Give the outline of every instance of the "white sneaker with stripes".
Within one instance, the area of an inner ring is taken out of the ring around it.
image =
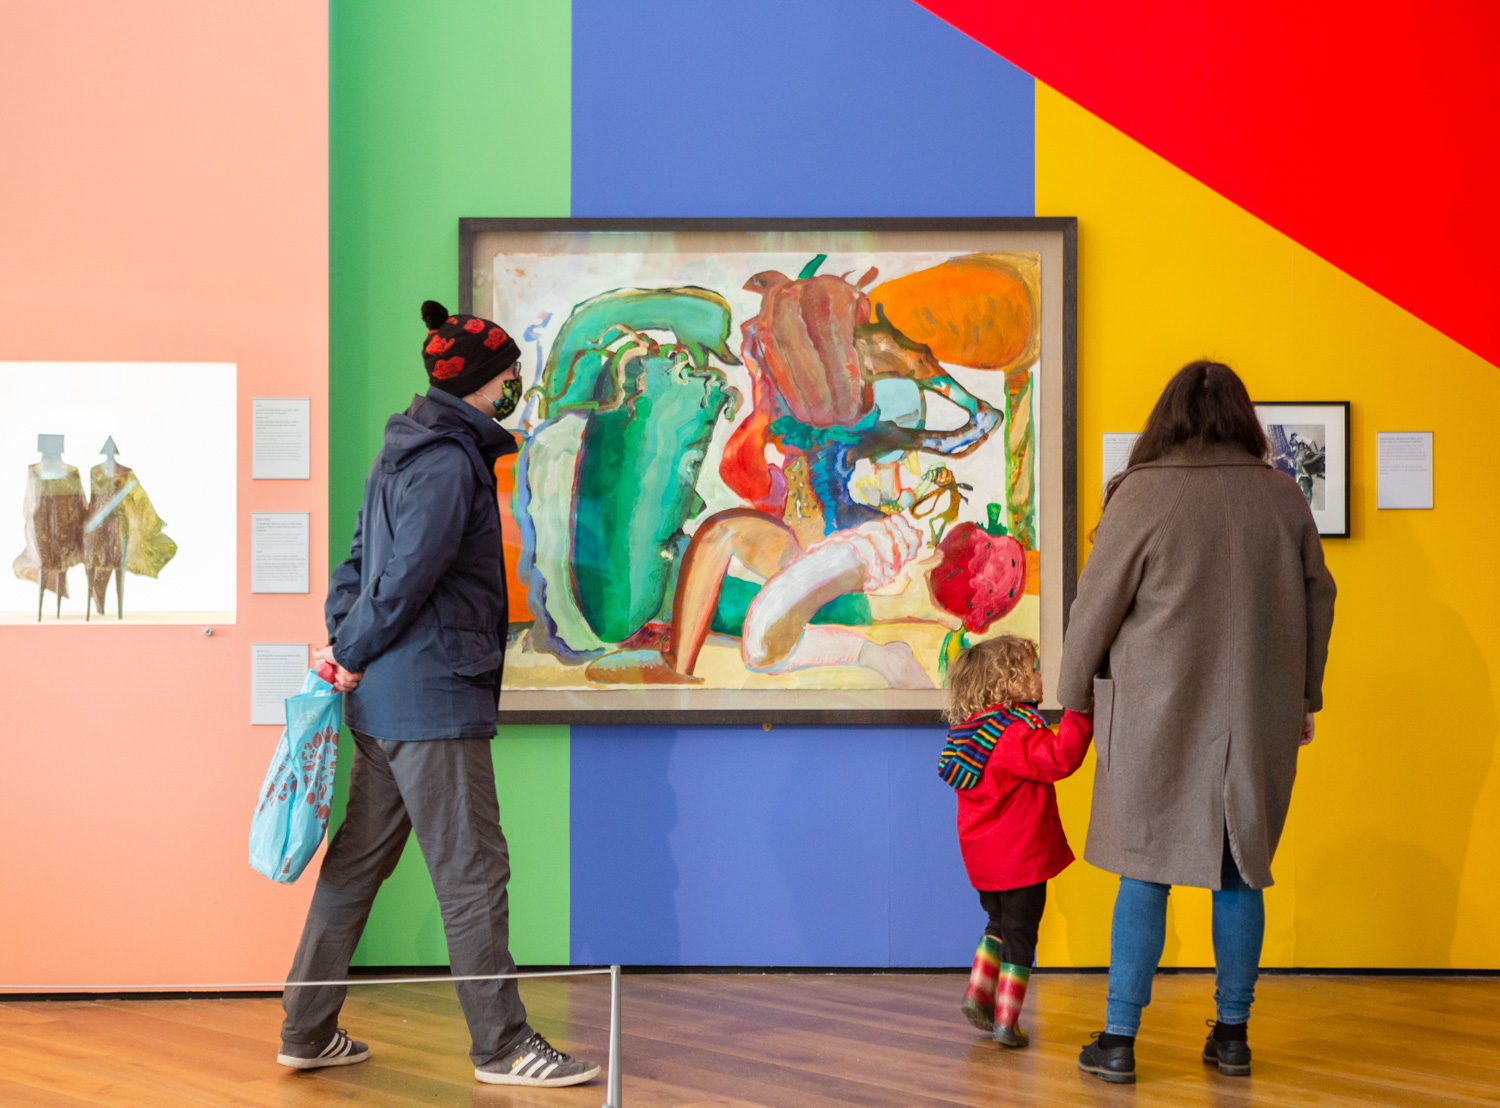
[[[475,1078],[484,1083],[552,1087],[570,1086],[588,1081],[599,1074],[601,1067],[597,1064],[574,1058],[555,1049],[538,1033],[534,1033],[512,1052],[475,1069]]]
[[[279,1064],[296,1069],[307,1070],[326,1067],[349,1065],[365,1061],[371,1056],[367,1044],[352,1039],[340,1028],[326,1044],[301,1045],[283,1042],[277,1060]]]

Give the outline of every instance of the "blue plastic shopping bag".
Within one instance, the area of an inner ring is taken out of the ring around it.
[[[287,722],[261,788],[250,831],[248,860],[254,869],[277,882],[294,883],[315,853],[325,834],[334,788],[339,730],[342,717],[342,696],[310,669],[299,694],[285,700]]]

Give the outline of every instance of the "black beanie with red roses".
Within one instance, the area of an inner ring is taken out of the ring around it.
[[[444,306],[432,299],[422,303],[421,314],[429,332],[423,346],[424,361],[430,384],[459,398],[474,393],[519,360],[519,347],[505,330],[493,322],[470,315],[450,315]]]

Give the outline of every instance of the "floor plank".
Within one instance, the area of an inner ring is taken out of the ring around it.
[[[1500,979],[1273,976],[1262,980],[1252,1026],[1255,1076],[1223,1079],[1199,1059],[1205,1018],[1212,1014],[1212,978],[1198,975],[1159,976],[1138,1047],[1139,1085],[1116,1088],[1076,1071],[1076,1050],[1102,1022],[1103,976],[1048,973],[1035,975],[1024,1021],[1033,1036],[1030,1050],[1006,1052],[969,1028],[956,1010],[965,980],[959,975],[635,975],[624,978],[624,1104],[632,1108],[986,1108],[996,1105],[1197,1108],[1500,1107]],[[466,1027],[451,985],[363,985],[352,989],[342,1023],[373,1049],[367,1064],[306,1073],[289,1072],[274,1063],[280,1013],[278,999],[0,1002],[0,1104],[10,1108],[308,1108],[312,1106],[600,1108],[604,1083],[564,1090],[513,1090],[474,1082]],[[608,990],[602,978],[528,980],[522,987],[532,1024],[563,1049],[603,1061],[608,1049]]]

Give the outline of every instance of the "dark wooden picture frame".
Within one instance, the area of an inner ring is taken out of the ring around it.
[[[882,235],[930,236],[937,249],[958,253],[1036,250],[1043,259],[1044,284],[1039,306],[1042,352],[1036,368],[1046,410],[1038,419],[1040,507],[1046,548],[1038,558],[1045,563],[1040,595],[1044,674],[1053,688],[1063,632],[1077,580],[1076,382],[1077,378],[1077,220],[1070,217],[923,218],[653,219],[473,218],[459,220],[459,305],[462,312],[494,316],[508,327],[523,327],[487,299],[497,294],[485,284],[495,258],[511,253],[569,253],[567,242],[585,237],[629,236],[632,243],[671,242],[671,236],[728,237],[782,235],[800,245],[776,249],[812,250],[806,243],[827,235],[832,253],[861,234],[880,244]],[[942,690],[918,694],[918,690],[882,689],[893,702],[874,707],[835,702],[846,695],[799,689],[794,706],[787,691],[724,690],[711,707],[699,702],[669,706],[631,698],[614,690],[552,690],[533,687],[502,692],[501,723],[708,724],[937,724]],[[871,253],[917,249],[911,246],[877,245],[867,248]],[[512,250],[502,249],[506,243],[526,243]]]
[[[1272,426],[1309,423],[1321,414],[1323,426],[1337,427],[1336,433],[1325,432],[1325,441],[1318,444],[1317,465],[1322,471],[1317,475],[1306,475],[1285,452],[1284,444],[1271,441],[1271,463],[1304,485],[1305,495],[1318,477],[1322,477],[1325,493],[1324,508],[1318,509],[1309,495],[1309,504],[1319,525],[1319,533],[1321,538],[1350,538],[1352,531],[1350,401],[1255,401],[1257,414],[1272,440]],[[1273,414],[1283,416],[1280,421],[1266,418]],[[1340,467],[1336,473],[1330,467],[1330,462]],[[1329,489],[1334,507],[1330,510]],[[1316,414],[1313,409],[1327,409]]]

